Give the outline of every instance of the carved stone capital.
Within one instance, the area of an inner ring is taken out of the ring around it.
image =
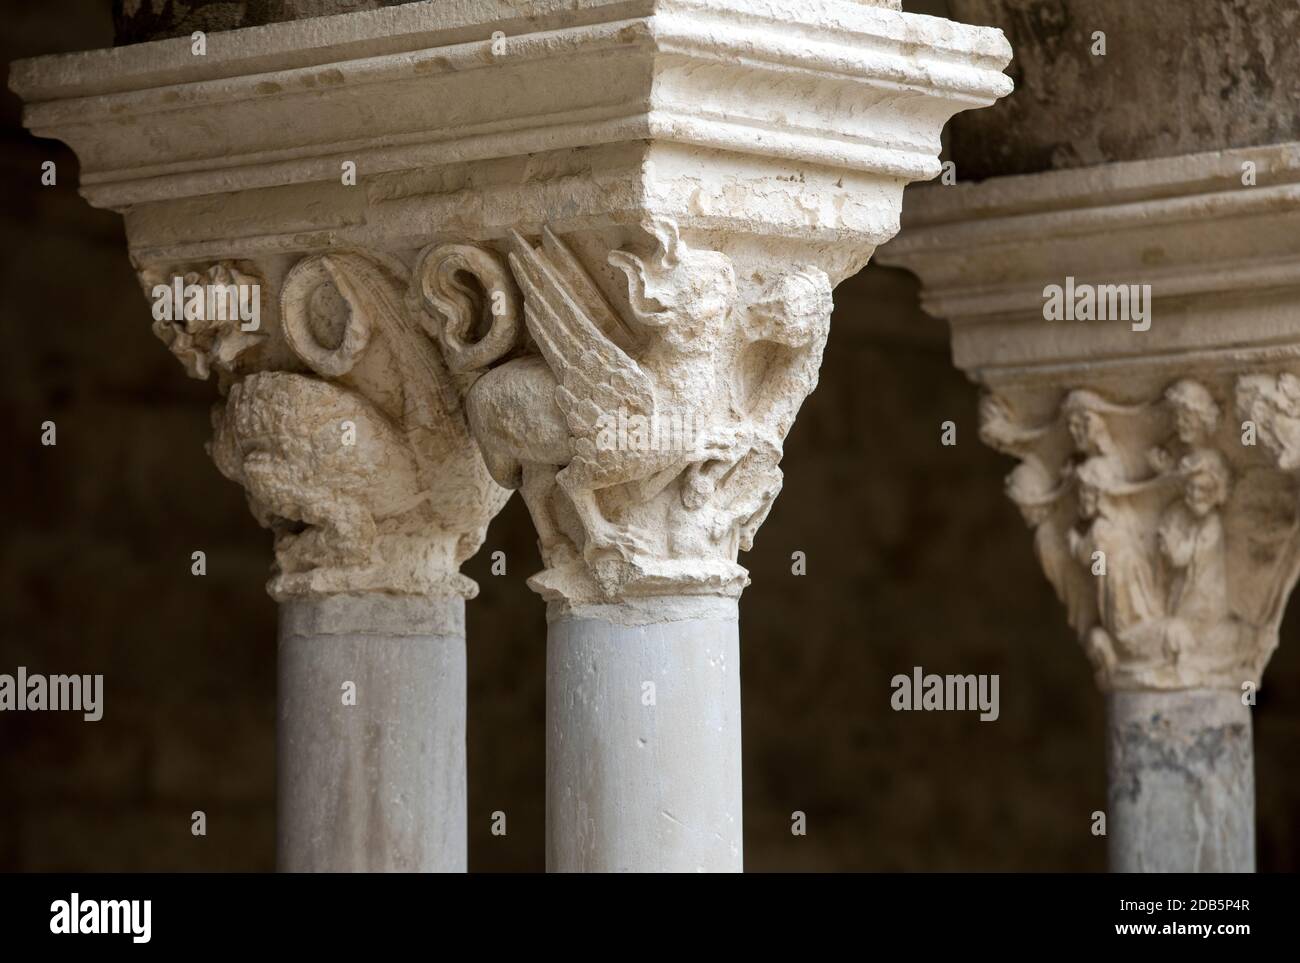
[[[985,395],[981,407],[981,439],[1021,461],[1007,479],[1007,492],[1034,531],[1034,549],[1105,689],[1240,688],[1245,681],[1257,684],[1277,641],[1277,631],[1300,556],[1300,492],[1295,475],[1276,470],[1231,412],[1245,408],[1262,419],[1270,418],[1271,400],[1252,391],[1256,375],[1213,377],[1172,381],[1156,396],[1138,401],[1113,389],[1073,388],[1063,393],[1040,388]]]
[[[255,264],[153,267],[140,271],[145,290],[156,297],[154,329],[194,377],[205,378],[215,370],[223,400],[212,409],[213,439],[208,450],[224,476],[244,486],[254,516],[276,536],[276,572],[267,588],[275,599],[346,592],[382,592],[413,595],[453,593],[472,598],[477,589],[457,568],[480,547],[488,523],[509,495],[492,481],[469,435],[456,386],[408,299],[407,267],[397,260],[368,252],[338,250],[271,265],[262,273]],[[188,301],[169,311],[158,306],[173,290],[201,295],[215,283],[238,289],[227,304],[244,306],[243,313]],[[246,310],[265,298],[269,311]]]
[[[1034,533],[1035,550],[1105,689],[1232,688],[1258,682],[1273,648],[1287,599],[1300,571],[1300,327],[1294,322],[1300,298],[1300,238],[1293,225],[1300,198],[1300,144],[1274,146],[1011,178],[919,192],[910,223],[880,257],[918,272],[927,309],[951,321],[956,362],[984,387],[980,434],[986,443],[1021,460],[1006,486]]]
[[[211,35],[201,57],[186,38],[18,63],[10,76],[34,132],[68,141],[81,157],[82,191],[92,203],[124,211],[133,258],[144,268],[203,270],[223,262],[259,269],[285,296],[280,324],[255,343],[230,331],[183,327],[162,332],[194,372],[215,370],[229,394],[216,448],[222,469],[248,483],[260,514],[282,528],[282,575],[353,571],[361,541],[387,537],[395,559],[421,526],[451,524],[456,543],[498,503],[475,475],[465,513],[440,521],[424,492],[458,503],[438,473],[461,465],[460,435],[435,439],[419,397],[456,424],[463,403],[497,482],[522,489],[537,522],[548,567],[533,583],[549,598],[577,603],[660,594],[737,595],[747,579],[735,556],[748,546],[779,488],[781,443],[816,376],[834,284],[857,271],[896,230],[904,185],[939,173],[940,130],[954,112],[987,105],[1010,91],[1009,48],[1000,32],[900,12],[898,0],[585,0],[418,4]],[[282,458],[320,465],[320,483],[355,491],[345,513],[296,532],[305,500],[281,474],[260,469],[270,432]],[[369,455],[388,466],[369,481],[329,446],[329,428],[346,413],[369,427]],[[351,306],[352,327],[309,319],[328,289]],[[413,271],[411,314],[396,307]],[[449,461],[422,455],[433,449],[459,453]],[[439,559],[462,554],[440,541]]]
[[[725,252],[695,249],[671,221],[654,221],[638,241],[609,250],[604,243],[562,238],[547,226],[534,238],[515,232],[498,249],[460,244],[436,245],[423,252],[418,273],[437,336],[451,366],[464,376],[469,421],[496,482],[520,490],[533,516],[547,569],[530,582],[545,598],[579,603],[641,595],[738,594],[747,579],[735,556],[748,548],[780,489],[782,443],[800,405],[816,382],[832,309],[830,279],[817,265],[780,265],[742,272]],[[468,347],[464,335],[480,321],[484,334]],[[481,305],[470,299],[474,289],[482,291]]]

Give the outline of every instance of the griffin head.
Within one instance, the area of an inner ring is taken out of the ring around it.
[[[735,274],[729,257],[722,253],[691,250],[680,237],[676,225],[670,220],[656,219],[642,226],[656,238],[657,250],[648,260],[626,251],[613,251],[608,256],[608,263],[620,269],[627,276],[630,310],[642,324],[658,330],[666,342],[681,348],[709,348],[730,310],[736,295]]]

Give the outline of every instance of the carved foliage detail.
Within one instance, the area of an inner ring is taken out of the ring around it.
[[[267,337],[261,314],[261,300],[268,290],[266,282],[253,266],[244,262],[222,261],[199,269],[171,272],[148,269],[141,272],[140,279],[146,294],[152,300],[155,333],[184,366],[191,377],[205,380],[215,371],[223,388],[233,379],[242,356],[259,347]],[[242,307],[246,317],[239,317]]]
[[[1289,471],[1300,471],[1300,377],[1287,371],[1277,375],[1255,374],[1242,376],[1237,383],[1237,405],[1239,418],[1256,427],[1261,442],[1282,470]]]

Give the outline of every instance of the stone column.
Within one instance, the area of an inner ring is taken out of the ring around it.
[[[984,388],[979,437],[1019,461],[1006,486],[1034,534],[1034,548],[1107,695],[1110,787],[1107,832],[1114,871],[1254,871],[1254,798],[1250,711],[1300,564],[1296,468],[1300,466],[1300,330],[1293,321],[1300,290],[1300,238],[1293,226],[1300,199],[1300,145],[1284,144],[1014,177],[917,192],[901,235],[880,256],[920,275],[926,309],[952,322],[954,361]]]
[[[1121,690],[1107,694],[1107,753],[1109,825],[1108,848],[1111,870],[1117,872],[1251,872],[1255,864],[1253,744],[1250,709],[1233,690],[1202,688],[1173,691]]]
[[[411,321],[402,266],[381,255],[343,251],[293,260],[186,262],[141,271],[145,291],[155,298],[172,284],[198,292],[225,288],[237,304],[243,296],[257,321],[212,317],[205,308],[169,317],[156,310],[154,330],[194,377],[215,377],[221,400],[212,408],[213,438],[208,449],[221,473],[245,488],[252,514],[275,536],[275,567],[267,589],[280,606],[277,747],[277,863],[282,871],[466,871],[466,681],[464,603],[478,588],[457,569],[482,543],[487,524],[509,496],[489,478],[436,347]]]
[[[654,217],[624,245],[606,251],[543,226],[538,241],[512,230],[503,255],[483,245],[441,244],[424,251],[416,270],[452,369],[476,373],[464,395],[468,421],[495,479],[505,487],[519,487],[534,520],[546,569],[529,580],[548,603],[547,760],[548,868],[557,871],[739,871],[742,867],[738,598],[748,579],[736,552],[750,547],[780,488],[781,445],[802,401],[813,388],[829,330],[832,282],[814,262],[781,263],[790,248],[771,240],[755,252],[697,249],[670,218]],[[477,287],[501,310],[478,343],[462,341],[470,319],[462,293]],[[518,319],[524,319],[534,350],[518,352]]]
[[[402,596],[368,593],[289,599],[280,606],[277,754],[278,862],[283,871],[467,871],[466,782],[466,664],[463,597],[455,596]]]
[[[209,272],[221,280],[280,290],[274,329],[288,351],[311,375],[272,369],[264,343],[230,325],[159,320],[155,329],[195,374],[215,370],[226,401],[214,409],[212,455],[222,473],[245,487],[253,513],[276,534],[276,571],[268,590],[280,603],[278,764],[278,865],[288,871],[465,871],[467,867],[465,726],[466,706],[464,602],[477,588],[456,570],[481,543],[487,523],[508,497],[487,475],[434,344],[411,322],[402,267],[379,256],[347,251],[302,258],[279,283],[221,265]],[[161,282],[155,269],[144,272],[147,288]]]
[[[639,188],[630,210],[585,216],[568,232],[551,220],[510,229],[496,243],[436,243],[422,253],[415,272],[450,369],[464,375],[467,418],[496,482],[520,490],[532,514],[546,568],[529,583],[548,603],[547,865],[551,871],[738,871],[743,868],[737,601],[749,578],[736,556],[748,549],[780,490],[782,444],[806,395],[813,389],[828,336],[834,283],[861,266],[891,229],[902,180],[868,157],[838,157],[834,169],[802,159],[808,145],[777,137],[763,148],[787,157],[781,161],[702,149],[652,142],[639,164]],[[764,116],[792,92],[769,87],[761,74],[722,89],[700,73],[694,101]],[[831,114],[817,106],[840,81],[818,79],[787,108],[805,111],[829,151]],[[468,291],[497,306],[476,340],[468,336],[478,316]],[[912,119],[936,152],[938,129],[927,109]],[[975,71],[967,82],[1005,91],[1001,74]],[[890,25],[925,37],[930,22],[903,16]],[[783,27],[773,23],[757,39],[777,46]],[[669,68],[664,79],[686,83]]]
[[[536,524],[546,568],[531,583],[550,605],[550,866],[557,869],[740,869],[737,599],[748,577],[738,563],[779,491],[781,444],[818,373],[835,286],[896,231],[903,186],[939,174],[940,129],[955,112],[987,105],[1009,92],[1009,47],[999,31],[901,13],[899,0],[825,4],[678,0],[592,0],[576,10],[542,0],[505,5],[423,3],[209,35],[201,56],[187,38],[15,64],[11,79],[33,131],[70,142],[81,158],[82,192],[92,203],[125,211],[132,255],[151,289],[180,270],[258,275],[283,296],[283,314],[260,332],[190,320],[159,322],[159,332],[199,375],[215,369],[228,400],[217,418],[217,464],[248,487],[255,512],[277,531],[278,574],[271,590],[282,600],[371,593],[424,597],[447,589],[501,500],[499,486],[520,489]],[[365,466],[337,446],[342,423],[354,424]],[[465,455],[462,407],[484,459]]]
[[[738,610],[734,599],[656,598],[655,613],[630,605],[593,606],[585,612],[550,612],[547,655],[547,866],[549,871],[740,872],[743,841]]]

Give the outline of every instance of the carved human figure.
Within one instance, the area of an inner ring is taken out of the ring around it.
[[[1011,472],[1006,481],[1007,494],[1020,510],[1023,518],[1034,531],[1034,551],[1048,580],[1067,610],[1068,622],[1076,631],[1084,635],[1097,624],[1098,617],[1096,588],[1091,574],[1072,558],[1068,537],[1070,531],[1067,485],[1055,482],[1039,460],[1031,455]]]
[[[1086,390],[1074,390],[1069,393],[1062,403],[1061,413],[1077,454],[1083,459],[1099,456],[1116,457],[1118,450],[1105,419],[1105,413],[1122,410],[1094,392]]]
[[[1074,474],[1081,520],[1087,525],[1082,531],[1071,529],[1067,536],[1071,553],[1078,563],[1095,575],[1098,616],[1112,646],[1139,644],[1134,632],[1164,614],[1149,556],[1146,552],[1138,518],[1126,498],[1134,492],[1116,456],[1095,456],[1082,463]],[[1102,646],[1106,643],[1094,633],[1087,641],[1090,646]]]
[[[1217,430],[1221,415],[1220,407],[1204,384],[1191,379],[1181,379],[1168,387],[1163,395],[1163,403],[1171,414],[1176,439],[1171,443],[1155,447],[1148,452],[1148,463],[1155,472],[1162,474],[1175,473],[1181,457],[1209,445]]]
[[[1167,568],[1167,609],[1175,624],[1169,636],[1171,651],[1182,652],[1191,647],[1196,632],[1226,620],[1230,613],[1224,534],[1219,508],[1227,502],[1230,486],[1230,471],[1222,455],[1212,449],[1200,448],[1184,456],[1176,469],[1182,480],[1182,498],[1167,508],[1161,519],[1157,534],[1160,553]]]
[[[1052,422],[1027,424],[1004,396],[987,395],[981,404],[981,439],[1022,461],[1007,479],[1007,492],[1035,533],[1035,552],[1095,667],[1102,688],[1233,686],[1257,677],[1274,646],[1289,586],[1300,566],[1300,480],[1286,467],[1300,468],[1300,378],[1286,373],[1237,377],[1235,410],[1273,458],[1270,466],[1247,446],[1225,448],[1220,437],[1222,413],[1214,387],[1193,379],[1176,380],[1150,404],[1116,405],[1094,390],[1069,391]],[[1162,445],[1146,447],[1164,425],[1171,429]]]
[[[1068,393],[1061,410],[1072,441],[1082,460],[1066,466],[1065,480],[1074,484],[1083,530],[1071,529],[1067,538],[1071,551],[1079,563],[1097,575],[1100,619],[1111,634],[1117,637],[1127,629],[1160,614],[1151,566],[1145,554],[1138,518],[1125,498],[1143,489],[1142,483],[1130,480],[1104,414],[1124,410],[1091,391],[1077,390]]]

